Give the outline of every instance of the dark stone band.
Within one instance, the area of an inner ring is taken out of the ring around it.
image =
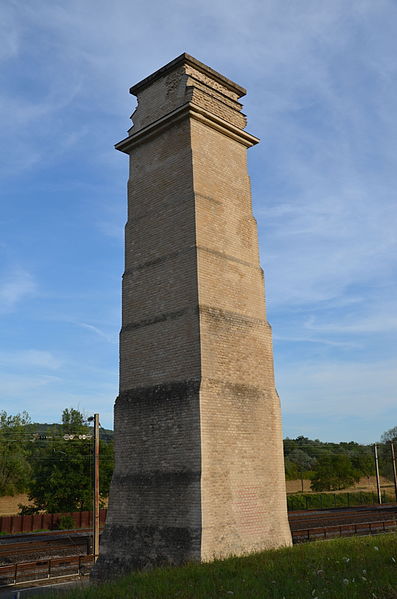
[[[92,578],[99,582],[124,575],[134,570],[152,568],[167,565],[182,565],[189,561],[196,561],[200,559],[201,536],[201,528],[180,527],[124,526],[110,524],[107,527],[102,540],[103,551],[100,555],[92,574]],[[112,552],[106,552],[107,545],[113,548]],[[153,539],[156,539],[155,552],[153,548]]]
[[[149,326],[167,321],[175,320],[184,316],[189,313],[194,314],[202,314],[208,316],[214,320],[232,325],[245,326],[253,327],[254,326],[264,326],[271,330],[270,324],[265,320],[260,319],[235,312],[205,305],[201,305],[191,308],[185,308],[175,311],[161,314],[150,318],[135,322],[128,323],[122,326],[121,333],[138,329],[144,327]]]
[[[182,401],[188,396],[194,395],[198,393],[200,388],[200,380],[196,379],[191,379],[183,381],[176,381],[152,386],[142,387],[138,387],[120,392],[119,396],[116,400],[116,405],[123,404],[124,402],[133,403],[138,403],[144,401],[170,401],[171,399],[174,401]]]
[[[143,472],[138,474],[120,475],[115,473],[112,480],[113,484],[119,487],[126,486],[130,488],[135,487],[155,487],[157,488],[162,485],[178,486],[182,484],[188,484],[196,482],[200,482],[201,476],[201,471],[171,471],[167,472],[156,470],[157,471]]]

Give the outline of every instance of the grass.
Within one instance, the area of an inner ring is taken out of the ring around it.
[[[145,572],[138,572],[111,583],[67,591],[68,599],[264,599],[397,599],[397,534],[386,534],[375,537],[360,537],[310,543],[204,564],[191,564],[177,568],[163,568]],[[61,597],[60,593],[52,593],[49,597]]]

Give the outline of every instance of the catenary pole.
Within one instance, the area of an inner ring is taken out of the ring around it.
[[[395,451],[393,442],[391,440],[390,444],[391,448],[391,452],[393,471],[394,482],[395,492],[395,496],[397,502],[397,479],[396,460]]]
[[[94,488],[93,533],[93,547],[94,561],[97,561],[99,554],[99,539],[100,525],[99,502],[99,414],[95,413],[94,416]]]
[[[379,464],[377,446],[378,445],[374,444],[374,456],[375,464],[376,482],[377,486],[378,502],[380,504],[382,504],[382,500],[380,484],[379,471]]]

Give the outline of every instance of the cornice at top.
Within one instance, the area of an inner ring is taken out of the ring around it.
[[[246,123],[245,115],[241,112],[242,104],[237,100],[246,92],[243,88],[186,54],[182,55],[154,73],[136,85],[132,89],[137,98],[137,106],[132,116],[133,126],[129,131],[129,135],[134,135],[151,124],[157,122],[168,114],[172,114],[176,110],[187,103],[197,106],[237,128],[244,130]]]
[[[161,77],[183,65],[191,66],[208,77],[216,81],[233,93],[239,98],[246,95],[246,89],[196,59],[187,53],[182,53],[182,54],[130,88],[130,93],[135,95]]]

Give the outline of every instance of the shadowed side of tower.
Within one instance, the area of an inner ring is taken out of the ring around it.
[[[185,53],[132,88],[139,101],[128,137],[115,147],[130,155],[129,206],[126,230],[122,328],[120,340],[120,393],[115,406],[116,463],[110,495],[108,517],[94,576],[101,580],[133,569],[166,563],[179,564],[191,560],[204,560],[291,543],[286,506],[280,408],[274,384],[271,330],[266,320],[262,269],[259,264],[256,222],[252,215],[250,186],[246,161],[246,149],[259,141],[244,130],[246,122],[238,100],[246,91]]]

